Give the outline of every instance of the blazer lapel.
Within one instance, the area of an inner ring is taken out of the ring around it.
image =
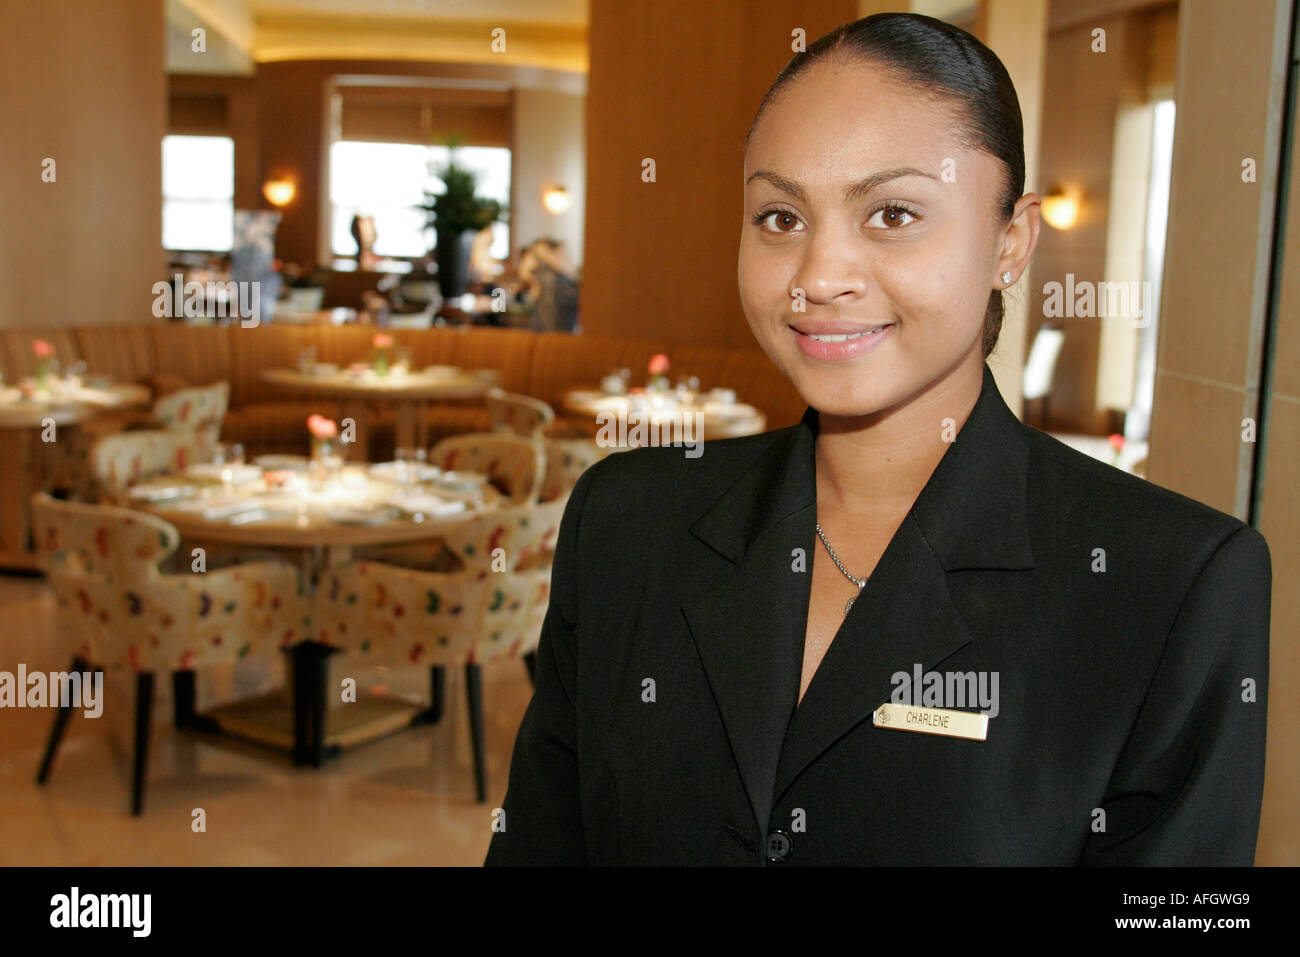
[[[806,563],[810,561],[815,513],[813,430],[807,426],[811,409],[800,425],[780,432],[771,446],[690,530],[714,550],[713,561],[697,573],[704,588],[680,603],[700,656],[731,745],[732,751],[758,824],[766,831],[782,741],[797,700],[811,575],[795,570],[795,549],[802,548]]]
[[[805,767],[890,697],[894,672],[929,669],[974,640],[948,594],[947,572],[962,569],[1032,569],[1025,512],[1028,456],[1025,428],[1006,407],[986,364],[981,394],[968,419],[895,534],[827,652],[796,711],[811,580],[816,518],[815,445],[818,413],[809,407],[799,425],[783,431],[774,443],[691,529],[728,564],[701,573],[708,587],[681,604],[710,682],[759,827],[766,832],[771,807]],[[795,548],[802,548],[808,564],[804,573],[791,570]]]

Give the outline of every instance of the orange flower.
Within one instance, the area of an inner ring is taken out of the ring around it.
[[[1111,447],[1117,452],[1122,450],[1126,443],[1125,437],[1122,434],[1114,433],[1109,436],[1108,440]]]
[[[382,332],[374,333],[372,340],[372,346],[378,349],[389,348],[393,346],[394,342],[392,335]]]
[[[307,427],[314,438],[318,440],[328,440],[337,436],[338,432],[337,424],[332,420],[318,414],[313,414],[307,418]]]
[[[650,375],[654,376],[663,375],[667,373],[670,367],[670,362],[667,355],[661,353],[651,357],[648,364],[648,370]]]
[[[32,343],[32,351],[37,358],[43,359],[50,358],[54,353],[54,348],[48,341],[41,339],[35,339]]]

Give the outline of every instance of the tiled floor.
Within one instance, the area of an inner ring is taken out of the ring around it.
[[[177,865],[481,865],[491,835],[491,812],[503,799],[513,738],[532,690],[522,664],[516,660],[483,668],[488,750],[488,802],[476,804],[462,678],[458,670],[449,669],[446,710],[441,722],[357,747],[319,769],[295,768],[286,756],[251,745],[206,743],[171,729],[165,682],[160,682],[144,815],[137,819],[128,814],[133,696],[130,684],[115,678],[108,683],[103,717],[90,720],[75,712],[49,784],[40,789],[33,782],[53,714],[46,709],[0,708],[0,865]],[[52,641],[53,606],[42,579],[0,575],[0,605],[6,617],[0,632],[0,670],[67,670],[71,658]],[[384,673],[351,669],[361,687],[379,680],[394,690],[415,692],[427,688],[427,670],[415,667]],[[206,832],[194,833],[191,825],[196,807],[206,812]],[[200,709],[213,683],[200,677]]]

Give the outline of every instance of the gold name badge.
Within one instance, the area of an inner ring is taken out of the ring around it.
[[[983,713],[886,703],[877,708],[873,716],[873,723],[875,727],[951,736],[980,741],[987,740],[988,715]]]

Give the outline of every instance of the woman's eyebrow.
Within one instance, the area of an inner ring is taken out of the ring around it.
[[[876,172],[849,186],[845,193],[844,202],[851,202],[896,179],[911,176],[928,178],[938,181],[938,176],[912,167],[899,167]],[[770,170],[759,170],[749,176],[746,181],[746,185],[757,179],[764,180],[802,202],[807,202],[807,194],[798,184]]]

